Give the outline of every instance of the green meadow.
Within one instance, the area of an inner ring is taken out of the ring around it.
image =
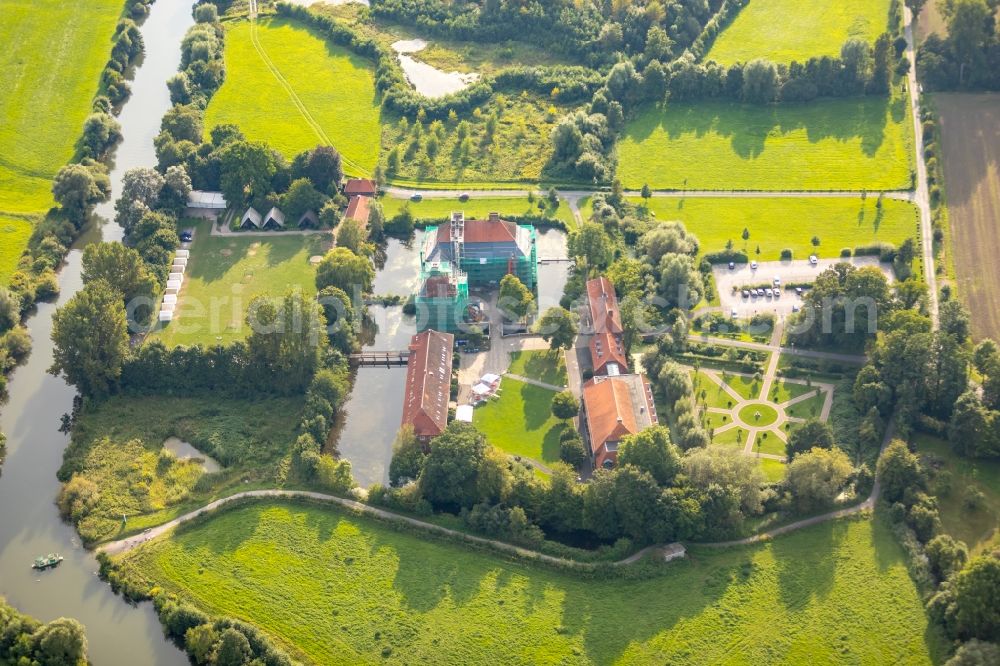
[[[878,190],[907,189],[911,186],[912,129],[908,123],[904,99],[869,98],[828,100],[802,105],[759,106],[717,102],[690,104],[671,104],[664,108],[647,106],[631,121],[618,145],[618,175],[627,189],[639,189],[644,183],[655,189],[784,190]]]
[[[233,616],[256,624],[308,664],[333,664],[391,662],[457,664],[569,663],[574,664],[647,663],[693,664],[796,663],[931,664],[941,659],[945,645],[927,621],[918,593],[906,570],[904,555],[881,520],[872,517],[821,524],[758,546],[725,550],[692,549],[691,556],[639,579],[617,576],[591,578],[545,569],[395,529],[333,508],[269,502],[234,509],[141,548],[119,559],[126,571],[166,591],[178,593],[209,612]]]
[[[879,210],[876,196],[868,196],[866,200],[859,198],[708,198],[656,197],[643,204],[642,199],[631,199],[636,205],[647,205],[659,220],[681,221],[699,240],[701,253],[720,251],[732,240],[735,249],[746,250],[751,257],[764,261],[779,260],[783,249],[791,249],[795,259],[804,259],[814,253],[824,257],[837,257],[842,249],[881,243],[899,244],[909,238],[919,239],[917,207],[908,202],[885,198]],[[741,237],[744,229],[749,230],[749,238],[745,243]],[[818,247],[811,244],[814,237],[820,240]],[[761,251],[759,257],[755,253],[759,245]]]
[[[758,0],[754,0],[743,8],[732,22],[717,38],[705,59],[728,65],[738,62],[747,62],[756,58],[765,58],[778,63],[803,62],[814,56],[839,56],[843,44],[849,39],[856,38],[871,42],[887,28],[889,0]]]
[[[99,85],[100,74],[109,56],[114,28],[122,10],[122,0],[94,0],[87,2],[0,0],[0,38],[6,46],[0,52],[0,120],[0,283],[6,282],[25,246],[30,233],[31,222],[20,215],[45,213],[53,204],[51,188],[54,174],[74,156],[77,141]]]
[[[491,400],[475,409],[473,423],[485,436],[489,443],[509,454],[527,457],[542,462],[559,462],[559,437],[564,423],[551,414],[551,404],[556,392],[540,387],[505,377],[501,385],[502,391],[498,399]]]
[[[330,245],[331,235],[323,233],[308,235],[273,233],[266,236],[249,236],[236,233],[229,236],[209,236],[210,222],[184,223],[197,229],[178,302],[176,319],[165,326],[159,327],[151,334],[169,346],[202,344],[207,345],[224,344],[245,338],[248,333],[245,318],[250,302],[258,295],[280,296],[290,289],[300,289],[307,296],[315,293],[315,270],[309,261],[311,257],[325,254]]]
[[[257,32],[260,50],[253,41],[250,23],[242,21],[228,25],[225,43],[226,81],[213,97],[206,112],[205,130],[227,123],[238,124],[249,139],[266,141],[288,158],[323,143],[331,143],[343,156],[345,172],[366,175],[374,168],[378,157],[380,129],[380,110],[375,98],[373,65],[368,61],[319,37],[312,31],[294,22],[275,19],[259,21]]]
[[[453,212],[463,211],[467,218],[484,218],[491,212],[497,212],[502,215],[515,216],[542,216],[560,220],[569,228],[575,227],[575,220],[568,204],[561,200],[556,208],[547,203],[544,209],[538,209],[538,202],[542,197],[536,197],[533,204],[525,197],[507,197],[471,198],[464,202],[459,201],[457,197],[442,198],[436,197],[426,197],[418,202],[384,196],[381,200],[386,218],[390,219],[399,213],[404,207],[408,207],[416,219],[434,219],[447,217]]]

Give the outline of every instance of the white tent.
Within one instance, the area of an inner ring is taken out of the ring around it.
[[[181,258],[189,258],[190,252],[191,251],[187,250],[181,249],[183,250],[177,250],[176,255],[176,257]]]
[[[473,421],[473,415],[474,409],[472,405],[459,405],[456,410],[455,420],[470,423]]]
[[[161,304],[161,311],[167,311],[172,312],[176,309],[177,303],[170,303],[164,302],[166,303]]]
[[[183,273],[175,273],[171,272],[168,276],[168,281],[172,280],[183,281],[184,275],[183,277]]]
[[[478,383],[472,387],[473,393],[478,397],[483,397],[487,396],[492,393],[493,389],[489,386],[482,383]]]
[[[174,264],[170,269],[170,273],[177,273],[184,274],[186,267],[183,265]]]
[[[167,295],[176,295],[179,291],[179,287],[172,287],[168,286],[165,291],[166,296]]]
[[[173,317],[173,312],[160,310],[158,320],[162,322],[167,322],[172,321]]]
[[[175,257],[172,263],[176,265],[186,266],[188,261],[188,257],[183,257],[179,256]]]
[[[178,299],[177,295],[172,294],[168,294],[163,296],[163,303],[176,303]]]
[[[501,378],[498,374],[489,373],[483,375],[480,381],[485,384],[494,385],[500,382]]]
[[[166,285],[168,289],[171,288],[178,290],[180,289],[182,284],[180,280],[169,280]]]

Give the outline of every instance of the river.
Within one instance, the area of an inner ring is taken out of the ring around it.
[[[98,239],[121,240],[121,229],[108,223],[85,235],[69,255],[59,277],[61,293],[57,304],[41,304],[27,324],[34,346],[27,364],[16,370],[7,387],[11,397],[0,413],[0,428],[6,433],[8,455],[0,477],[0,594],[21,611],[47,622],[61,616],[76,618],[85,625],[91,662],[99,666],[135,665],[180,666],[189,663],[185,655],[165,639],[151,603],[132,608],[96,577],[97,564],[93,554],[81,547],[73,527],[60,520],[54,501],[60,487],[56,475],[69,437],[59,432],[61,414],[71,411],[75,390],[46,372],[52,361],[51,325],[53,312],[81,287],[81,247]],[[112,177],[113,191],[118,192],[122,176],[129,167],[155,165],[153,138],[170,103],[165,81],[178,70],[181,38],[193,21],[191,17],[192,0],[157,0],[142,29],[147,53],[132,84],[133,94],[119,117],[125,139],[118,148]],[[52,552],[59,552],[66,558],[58,568],[40,574],[29,567],[35,557]],[[100,206],[98,213],[107,219],[113,218],[113,204]]]

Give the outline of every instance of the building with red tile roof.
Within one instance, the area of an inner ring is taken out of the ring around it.
[[[490,213],[486,219],[466,219],[463,213],[454,211],[446,222],[437,227],[427,227],[421,259],[422,264],[452,264],[467,275],[471,286],[495,286],[506,274],[514,274],[531,290],[537,283],[537,259],[536,234],[533,226],[517,224],[501,218],[498,213]]]
[[[607,330],[603,332],[593,335],[590,340],[589,347],[593,364],[593,371],[595,375],[615,375],[628,373],[628,363],[625,352],[622,336],[613,334]]]
[[[355,220],[361,224],[367,226],[369,220],[372,197],[361,195],[351,197],[348,207],[345,214],[345,219]]]
[[[596,376],[584,384],[583,395],[584,424],[593,462],[595,468],[611,468],[616,464],[620,440],[625,436],[635,434],[658,423],[650,385],[644,376],[635,374],[612,376]]]
[[[623,333],[623,329],[620,311],[614,286],[606,277],[602,276],[595,279],[589,280],[586,285],[591,324],[595,333],[601,333],[605,331],[619,335]]]
[[[448,422],[448,409],[451,387],[454,335],[431,330],[427,330],[411,337],[401,425],[411,425],[419,441],[426,443],[444,431]]]
[[[370,179],[350,179],[345,183],[344,192],[347,197],[356,196],[363,196],[374,197],[378,191],[374,181]]]

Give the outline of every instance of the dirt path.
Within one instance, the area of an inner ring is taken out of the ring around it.
[[[904,10],[906,19],[905,38],[907,43],[906,56],[909,62],[908,86],[910,90],[910,110],[915,133],[916,167],[916,187],[913,200],[920,211],[921,242],[925,277],[928,287],[928,307],[935,330],[938,324],[938,292],[934,257],[932,219],[927,180],[927,170],[924,155],[924,144],[919,102],[920,88],[916,76],[914,29],[915,16],[907,6]]]

